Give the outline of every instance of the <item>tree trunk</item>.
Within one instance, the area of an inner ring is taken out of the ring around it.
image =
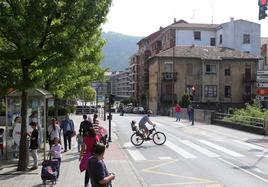
[[[29,76],[29,67],[32,62],[30,61],[32,60],[23,57],[21,58],[22,76],[22,87],[21,92],[22,90],[21,101],[21,119],[22,117],[21,126],[21,135],[19,153],[19,159],[17,171],[26,171],[28,165],[29,157],[29,148],[27,142],[27,107],[28,99],[27,88],[30,87],[31,83]]]
[[[55,96],[54,101],[55,110],[54,111],[54,117],[58,118],[59,102],[59,101],[57,97],[58,96]]]
[[[27,169],[28,163],[28,153],[27,136],[27,123],[26,125],[27,117],[27,104],[28,98],[27,91],[23,89],[21,99],[22,100],[21,107],[21,115],[22,119],[21,124],[21,135],[19,151],[19,159],[18,166],[17,170],[20,171],[24,171]]]

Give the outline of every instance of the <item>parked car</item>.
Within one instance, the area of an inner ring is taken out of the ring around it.
[[[138,113],[142,114],[146,113],[146,112],[143,107],[138,107]]]
[[[139,112],[139,107],[134,107],[133,109],[133,113],[136,114],[140,113]]]
[[[133,108],[134,107],[128,106],[126,107],[123,108],[123,109],[125,113],[131,113]]]

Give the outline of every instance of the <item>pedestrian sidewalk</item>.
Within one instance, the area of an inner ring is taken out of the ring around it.
[[[115,173],[116,178],[113,182],[113,187],[142,187],[146,185],[138,175],[131,163],[127,158],[125,154],[120,146],[117,141],[116,135],[113,132],[112,138],[112,142],[109,147],[105,153],[105,162],[107,166],[108,171]],[[24,187],[39,187],[43,186],[41,178],[41,171],[42,154],[38,156],[40,164],[37,170],[24,172],[16,172],[17,165],[17,161],[0,161],[0,186],[11,187],[17,186]],[[84,187],[84,178],[85,172],[81,173],[79,169],[79,154],[75,144],[73,144],[73,149],[67,152],[62,154],[62,160],[61,167],[60,176],[57,182],[56,187]],[[78,126],[82,120],[82,116],[70,116]],[[100,120],[101,125],[108,129],[108,121],[104,122]],[[73,138],[72,142],[75,142],[75,138]],[[52,186],[50,182],[47,186]]]

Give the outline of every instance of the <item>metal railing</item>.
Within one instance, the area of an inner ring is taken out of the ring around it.
[[[262,118],[256,118],[248,116],[235,115],[231,114],[221,113],[215,113],[214,118],[213,120],[217,122],[217,121],[230,123],[237,124],[245,126],[253,127],[261,129],[264,129],[265,125],[265,120]]]

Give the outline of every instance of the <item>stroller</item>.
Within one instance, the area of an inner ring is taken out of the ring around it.
[[[56,182],[58,178],[59,174],[59,164],[58,160],[53,160],[55,159],[51,160],[50,157],[51,159],[50,155],[46,161],[45,159],[42,163],[41,178],[43,180],[43,184],[46,185],[46,181],[50,181],[53,183],[51,184],[56,184]]]

